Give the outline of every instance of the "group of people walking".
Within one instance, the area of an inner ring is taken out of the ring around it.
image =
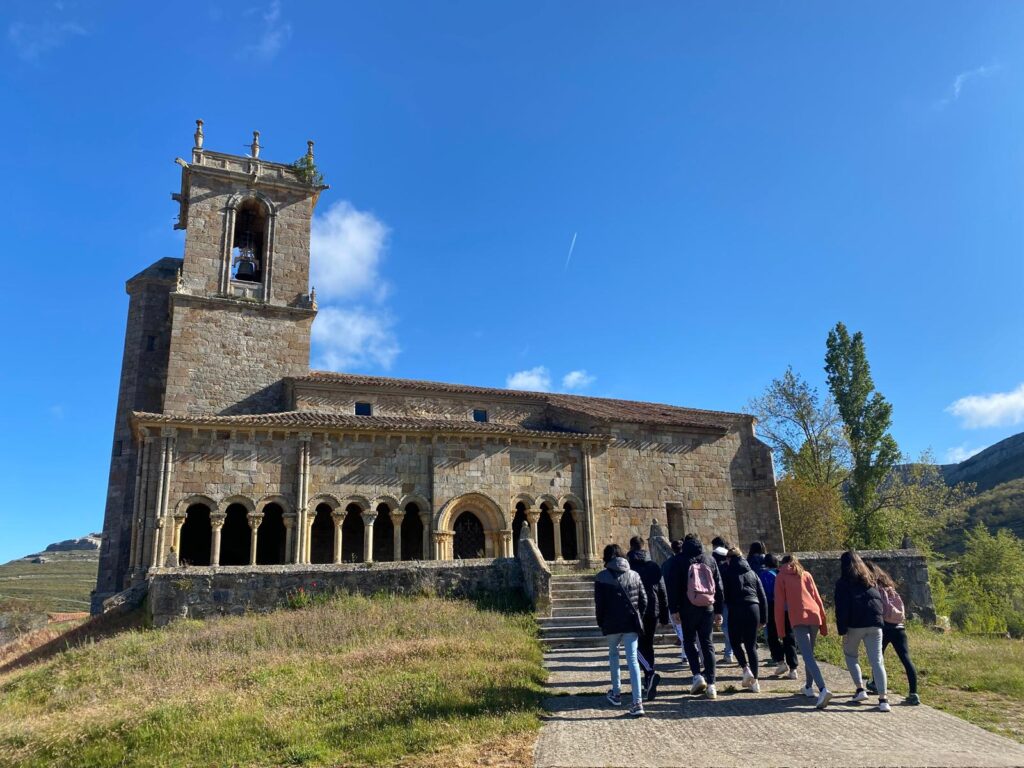
[[[632,537],[627,554],[617,543],[604,547],[604,569],[595,580],[596,620],[607,640],[611,686],[606,698],[615,706],[621,706],[620,647],[625,651],[632,700],[628,715],[643,716],[643,700],[655,700],[661,676],[655,669],[654,643],[658,625],[672,624],[692,676],[690,695],[716,699],[716,655],[712,632],[720,628],[725,639],[721,663],[740,665],[742,688],[759,693],[762,671],[758,649],[758,637],[763,628],[776,677],[798,680],[799,656],[804,665],[804,685],[798,693],[814,699],[816,708],[825,709],[833,697],[815,658],[816,638],[829,634],[826,610],[813,577],[792,553],[779,560],[760,542],[753,542],[746,556],[719,536],[713,539],[710,554],[696,535],[671,542],[673,555],[660,566],[651,559],[642,537]],[[842,553],[834,595],[836,622],[848,670],[856,689],[852,701],[858,704],[869,699],[869,692],[878,697],[878,711],[890,712],[883,653],[891,643],[906,671],[910,690],[906,704],[918,704],[917,674],[909,655],[903,602],[890,575],[852,550]],[[859,662],[859,647],[864,647],[872,672],[872,681],[865,682]]]

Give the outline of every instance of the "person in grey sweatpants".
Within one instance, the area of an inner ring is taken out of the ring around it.
[[[854,704],[868,699],[858,658],[859,647],[863,644],[873,673],[873,679],[879,698],[878,710],[884,712],[892,711],[887,699],[887,676],[882,656],[883,605],[881,595],[876,586],[876,579],[859,555],[850,549],[841,556],[841,575],[835,586],[835,608],[838,634],[843,638],[843,650],[847,666],[856,689],[853,699]]]

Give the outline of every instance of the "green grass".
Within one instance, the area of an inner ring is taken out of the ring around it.
[[[33,563],[23,560],[17,560],[0,565],[0,605],[9,610],[48,612],[72,612],[89,610],[91,590],[95,587],[98,565],[98,553],[69,552],[45,553],[46,563]]]
[[[923,702],[995,732],[1024,743],[1024,642],[1009,639],[972,637],[957,632],[939,633],[919,625],[910,625],[909,630],[910,654],[918,670],[920,694]],[[890,689],[904,696],[908,691],[905,673],[893,649],[888,649],[885,657]],[[818,642],[818,654],[820,658],[845,668],[839,638],[831,634]],[[869,670],[862,653],[862,669]]]
[[[529,738],[538,726],[544,672],[533,616],[480,610],[471,604],[434,598],[344,597],[304,609],[199,622],[183,621],[161,630],[127,632],[0,677],[0,766],[171,766],[372,765],[427,761],[445,752],[456,755],[443,764],[458,764],[457,750],[502,741]]]

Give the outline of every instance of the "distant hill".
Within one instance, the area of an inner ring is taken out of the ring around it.
[[[1024,432],[1002,440],[958,464],[941,465],[940,469],[948,485],[954,485],[961,482],[976,483],[978,493],[989,490],[1003,483],[1020,478],[1024,478]]]
[[[13,611],[43,613],[89,611],[89,595],[95,584],[99,561],[98,534],[89,535],[52,544],[43,551],[0,565],[0,613]]]

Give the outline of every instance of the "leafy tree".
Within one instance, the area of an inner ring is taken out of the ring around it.
[[[846,495],[851,511],[850,535],[853,546],[872,546],[872,529],[878,526],[872,518],[879,511],[874,498],[879,487],[899,461],[900,455],[896,441],[888,432],[891,425],[892,407],[879,392],[875,391],[866,354],[862,332],[851,335],[841,321],[828,333],[825,366],[829,388],[843,422],[852,458],[852,469],[846,483]]]
[[[835,486],[815,483],[798,475],[789,474],[780,479],[777,484],[781,520],[787,548],[794,551],[825,550],[843,549],[847,540],[846,509],[841,490]]]
[[[1000,530],[994,535],[980,524],[967,534],[965,553],[948,588],[948,600],[951,607],[951,619],[959,628],[973,632],[1008,632],[1016,637],[1024,634],[1024,542],[1007,530]]]

